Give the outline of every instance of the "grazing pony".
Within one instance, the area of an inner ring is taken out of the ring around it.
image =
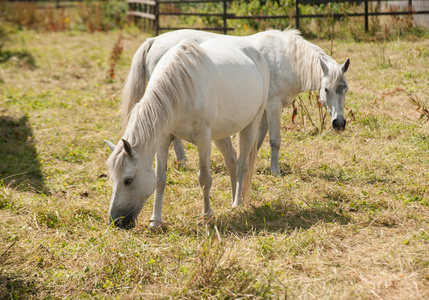
[[[203,190],[204,202],[203,214],[209,216],[213,214],[210,205],[209,193],[212,182],[210,171],[211,140],[213,140],[223,155],[230,174],[234,207],[241,204],[243,196],[247,195],[250,190],[250,180],[257,151],[257,138],[260,122],[266,105],[269,86],[269,71],[266,63],[261,54],[244,40],[232,41],[213,39],[199,45],[193,41],[184,40],[166,52],[156,65],[143,97],[131,110],[122,140],[115,146],[112,142],[106,141],[112,152],[107,162],[110,176],[113,181],[113,193],[110,204],[109,216],[111,222],[120,227],[129,228],[134,226],[137,217],[149,197],[155,190],[155,203],[150,226],[157,226],[161,224],[162,201],[166,183],[168,148],[174,138],[184,139],[196,145],[199,153],[199,183]],[[239,155],[236,161],[230,140],[230,136],[239,132]],[[135,86],[128,84],[136,80],[131,71],[124,93],[128,95]],[[153,167],[153,159],[156,154],[156,176]]]
[[[345,129],[344,107],[345,97],[348,88],[345,76],[350,63],[348,58],[344,64],[340,65],[320,48],[302,38],[298,30],[288,29],[284,31],[270,30],[243,37],[226,36],[208,32],[192,30],[180,30],[166,33],[154,38],[149,39],[143,43],[134,56],[131,68],[122,97],[122,120],[124,129],[128,121],[130,112],[136,103],[140,100],[144,93],[146,80],[150,78],[156,65],[165,52],[185,38],[191,39],[197,43],[202,43],[211,39],[241,41],[245,41],[250,44],[262,54],[268,66],[270,74],[270,85],[267,106],[261,124],[258,144],[260,148],[268,130],[271,149],[271,172],[275,175],[280,175],[279,160],[279,152],[281,140],[281,115],[283,107],[289,106],[300,92],[319,90],[321,102],[327,109],[331,117],[331,122],[333,129],[341,131]],[[176,139],[173,141],[178,160],[186,163],[186,156],[180,141]]]

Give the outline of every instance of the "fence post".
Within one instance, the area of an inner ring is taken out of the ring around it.
[[[295,15],[296,13],[295,17],[296,21],[296,29],[299,29],[299,0],[295,0],[296,11]]]
[[[223,29],[225,36],[227,33],[227,0],[223,0],[223,23],[224,31]]]
[[[147,28],[146,27],[146,19],[142,18],[139,18],[139,27],[141,27],[144,32]],[[141,3],[137,3],[136,6],[136,11],[141,12],[145,11],[144,10],[144,9]]]
[[[149,20],[150,28],[149,28],[151,32],[154,32],[155,30],[155,20]],[[150,7],[149,5],[149,13],[154,15],[155,13],[155,7],[151,5]]]
[[[155,0],[155,5],[154,10],[155,18],[154,22],[155,32],[155,36],[158,36],[159,30],[159,4],[158,0]]]
[[[368,18],[368,1],[366,1],[364,2],[365,16],[365,32],[368,32],[369,31]]]

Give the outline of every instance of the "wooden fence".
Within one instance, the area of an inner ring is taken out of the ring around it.
[[[83,0],[33,0],[7,0],[5,1],[12,2],[28,2],[35,3],[37,4],[36,9],[43,9],[48,7],[59,8],[67,8],[76,6],[76,3],[80,2],[81,3],[85,1]],[[5,0],[0,0],[0,2],[3,1]]]
[[[160,19],[161,16],[189,16],[212,17],[217,17],[223,20],[223,27],[194,28],[194,29],[214,31],[220,31],[225,34],[230,30],[235,30],[227,26],[228,20],[237,19],[254,19],[258,20],[277,19],[287,19],[294,18],[296,28],[299,28],[301,19],[308,18],[324,18],[331,17],[335,19],[343,17],[364,17],[365,31],[369,31],[369,17],[375,16],[400,15],[429,14],[429,10],[419,10],[413,7],[413,0],[402,0],[402,2],[407,2],[406,6],[396,10],[378,11],[370,11],[370,3],[376,3],[389,2],[390,0],[367,1],[365,0],[295,0],[295,15],[268,15],[238,16],[228,12],[228,4],[233,0],[187,0],[183,1],[173,0],[127,0],[129,7],[127,15],[146,20],[145,24],[158,35],[160,31],[176,30],[186,28],[184,27],[174,27],[162,26]],[[364,6],[362,13],[346,13],[306,14],[301,13],[300,7],[303,5],[321,5],[330,3],[353,3]],[[223,13],[201,13],[175,12],[163,11],[163,5],[170,4],[197,4],[200,3],[223,3]]]

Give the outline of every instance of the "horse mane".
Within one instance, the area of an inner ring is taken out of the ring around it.
[[[330,68],[328,83],[335,84],[342,74],[341,68],[339,66],[333,58],[325,53],[321,48],[305,40],[301,35],[300,31],[295,29],[285,29],[281,34],[287,45],[285,50],[290,58],[291,64],[297,73],[299,79],[303,90],[309,91],[315,89],[320,89],[321,77],[323,73],[319,58],[328,65],[333,65],[337,67]]]
[[[150,153],[156,151],[161,136],[169,132],[174,122],[174,117],[175,113],[179,113],[184,108],[186,99],[194,97],[194,78],[193,74],[196,70],[198,65],[202,62],[203,55],[203,51],[198,44],[193,41],[184,40],[165,54],[163,58],[155,69],[153,76],[149,82],[145,93],[141,101],[136,104],[130,113],[128,123],[123,136],[138,153]],[[110,157],[107,162],[109,171],[114,173],[122,163],[125,153],[123,150],[123,143],[119,143]]]

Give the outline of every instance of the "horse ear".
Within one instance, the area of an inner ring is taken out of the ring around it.
[[[124,145],[124,151],[125,149],[127,156],[128,154],[130,158],[131,157],[133,156],[133,152],[132,148],[130,144],[127,140],[123,139],[122,140],[122,141]]]
[[[116,146],[111,142],[107,140],[104,141],[112,152],[115,150]]]
[[[345,73],[346,73],[349,67],[350,63],[350,59],[348,58],[343,65],[341,65],[342,72]]]
[[[328,76],[329,72],[329,68],[328,67],[325,63],[321,58],[319,58],[322,69],[325,77]]]

